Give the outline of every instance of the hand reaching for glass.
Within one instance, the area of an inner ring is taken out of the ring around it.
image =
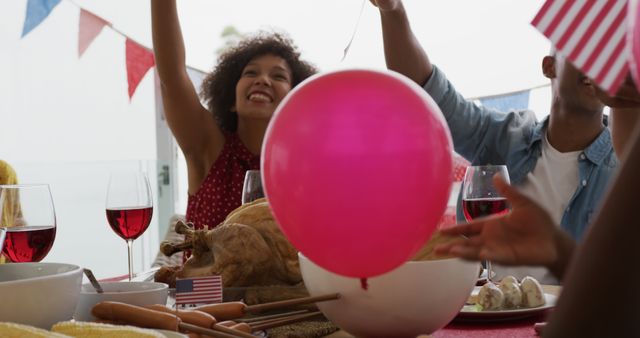
[[[553,270],[556,265],[565,263],[571,255],[573,241],[552,220],[548,213],[533,201],[516,190],[500,177],[496,175],[493,179],[496,188],[500,194],[508,199],[513,209],[507,214],[495,217],[482,218],[450,228],[442,230],[443,234],[452,235],[465,235],[469,239],[462,239],[436,247],[436,254],[448,254],[471,260],[489,260],[505,265],[540,265],[548,267],[559,277]]]

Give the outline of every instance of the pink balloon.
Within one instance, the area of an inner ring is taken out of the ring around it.
[[[640,20],[640,8],[638,4],[638,0],[630,0],[628,4],[627,21],[627,43],[630,49],[629,58],[630,70],[637,88],[640,90],[640,24],[638,23]]]
[[[424,90],[406,78],[394,73],[362,70],[345,70],[313,76],[289,94],[276,111],[266,134],[262,151],[262,170],[265,192],[276,218],[285,234],[295,247],[315,263],[333,272],[350,277],[371,277],[385,273],[407,261],[430,237],[445,209],[452,180],[452,145],[449,130],[438,107]]]

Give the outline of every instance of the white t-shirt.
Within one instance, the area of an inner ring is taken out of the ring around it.
[[[583,151],[562,153],[552,147],[549,143],[545,132],[542,142],[542,153],[533,171],[527,174],[526,178],[517,188],[520,192],[534,200],[550,214],[555,224],[559,225],[565,211],[579,184],[579,165],[578,158]],[[544,267],[508,267],[492,264],[496,275],[494,280],[500,280],[503,276],[512,275],[519,279],[531,275],[543,284],[559,284],[558,280]]]

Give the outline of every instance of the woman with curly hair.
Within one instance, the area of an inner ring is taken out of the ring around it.
[[[289,38],[280,34],[261,33],[242,41],[222,54],[217,65],[203,82],[201,95],[208,107],[203,107],[186,71],[184,42],[181,33],[175,0],[151,0],[153,43],[158,73],[160,77],[165,114],[170,128],[186,158],[188,175],[188,201],[186,220],[194,223],[197,229],[214,227],[223,221],[226,215],[241,204],[241,195],[245,172],[251,169],[259,169],[259,156],[265,132],[270,119],[278,105],[291,89],[317,71],[315,67],[299,58],[300,54]]]

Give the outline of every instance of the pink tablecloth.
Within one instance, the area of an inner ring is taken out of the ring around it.
[[[482,337],[510,338],[527,337],[536,337],[538,336],[534,330],[534,324],[545,320],[544,314],[539,316],[531,317],[515,321],[487,323],[463,323],[453,322],[442,329],[430,335],[435,338]]]
[[[545,321],[548,311],[547,313],[531,317],[524,318],[519,320],[496,322],[452,322],[444,328],[428,336],[434,338],[487,338],[491,337],[504,338],[538,337],[534,329],[534,324]],[[339,331],[326,337],[327,338],[354,338],[353,336],[343,331]]]

